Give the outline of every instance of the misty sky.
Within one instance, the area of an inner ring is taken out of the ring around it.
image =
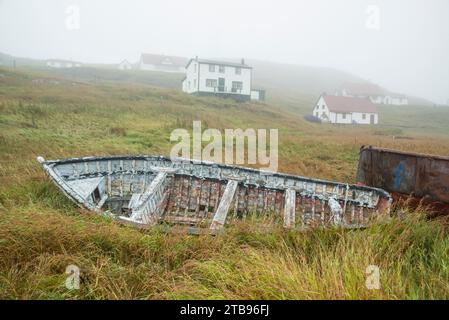
[[[265,0],[249,1],[227,0],[163,0],[0,0],[0,52],[19,56],[44,59],[59,58],[99,63],[117,63],[126,58],[133,62],[138,60],[141,52],[157,53],[190,57],[197,55],[203,57],[247,58],[307,65],[331,67],[347,71],[399,92],[428,98],[438,103],[446,103],[449,99],[449,0],[317,0],[301,1]],[[75,19],[79,8],[79,20]]]

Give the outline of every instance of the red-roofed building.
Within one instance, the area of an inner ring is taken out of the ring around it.
[[[369,98],[374,104],[397,105],[408,105],[408,98],[403,95],[390,92],[377,85],[370,83],[345,83],[340,89],[335,92],[335,95],[348,97]]]
[[[182,57],[151,54],[142,53],[140,61],[139,66],[141,70],[146,70],[167,72],[171,72],[184,73],[185,71],[185,67],[189,59]]]
[[[378,124],[378,119],[379,119],[376,105],[372,103],[369,98],[362,98],[330,95],[322,94],[313,110],[313,115],[321,119],[323,122],[327,122],[341,124]]]

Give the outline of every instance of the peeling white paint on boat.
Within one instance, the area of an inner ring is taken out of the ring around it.
[[[336,224],[348,227],[360,227],[389,210],[391,199],[389,194],[380,189],[246,168],[179,158],[173,160],[160,156],[132,156],[89,157],[47,161],[42,157],[37,158],[57,186],[70,198],[83,208],[112,215],[120,221],[140,226],[150,226],[160,223],[179,224],[221,230],[225,224],[254,215],[272,222],[280,222],[286,228],[300,228],[310,225],[321,225]]]

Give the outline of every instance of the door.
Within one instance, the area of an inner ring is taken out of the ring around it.
[[[375,124],[375,116],[376,115],[372,114],[370,116],[370,124]]]
[[[221,92],[225,91],[225,79],[223,78],[218,78],[218,91],[222,91]]]

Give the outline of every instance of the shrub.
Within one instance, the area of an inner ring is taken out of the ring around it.
[[[307,121],[317,123],[322,123],[322,120],[319,118],[313,115],[305,115],[304,118]]]

